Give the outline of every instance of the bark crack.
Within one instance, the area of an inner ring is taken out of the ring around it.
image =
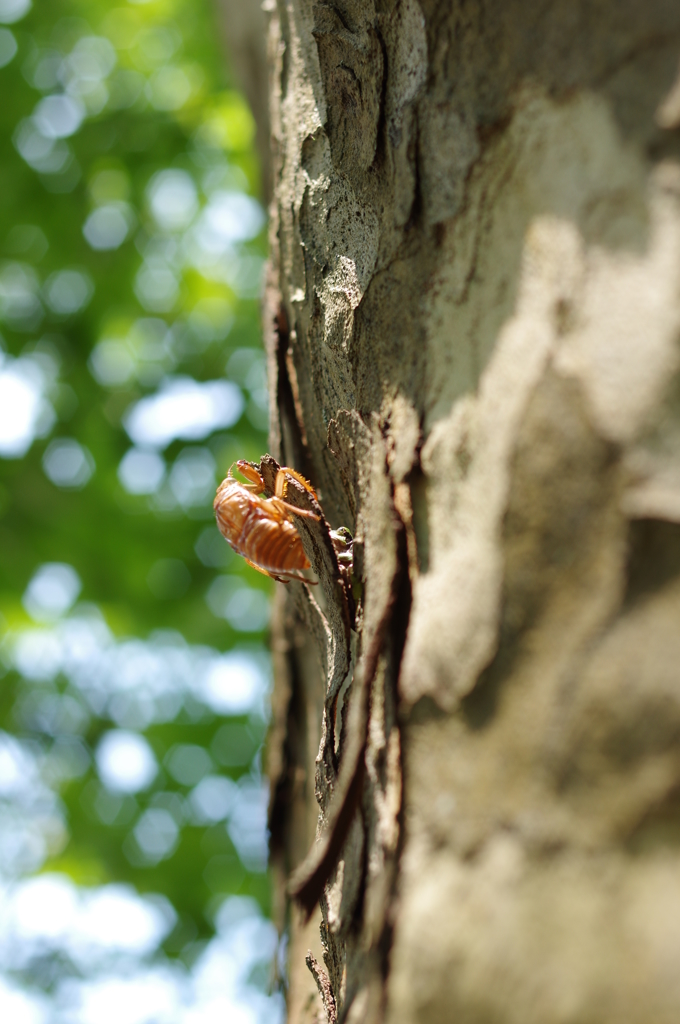
[[[306,954],[305,961],[314,979],[321,997],[326,1015],[327,1024],[337,1024],[338,1018],[336,1004],[328,974],[320,965],[310,950]]]

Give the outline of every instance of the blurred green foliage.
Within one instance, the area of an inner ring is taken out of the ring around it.
[[[263,701],[245,702],[239,715],[227,698],[210,696],[205,667],[234,647],[266,676],[266,580],[235,558],[216,532],[211,506],[215,485],[235,458],[258,459],[265,449],[266,400],[258,321],[260,271],[265,253],[264,214],[251,198],[260,190],[251,116],[224,67],[210,0],[159,0],[125,4],[115,0],[49,0],[2,29],[0,63],[11,50],[10,31],[18,47],[0,70],[2,154],[0,165],[0,325],[5,369],[19,366],[38,380],[42,405],[26,453],[0,456],[0,693],[0,729],[21,741],[56,799],[63,827],[48,832],[40,870],[64,872],[84,886],[119,880],[168,897],[177,912],[177,923],[165,941],[165,953],[190,959],[212,932],[212,914],[225,893],[253,894],[267,911],[268,886],[263,867],[238,854],[223,816],[208,820],[193,812],[190,798],[202,774],[260,785],[258,753],[266,726]],[[221,381],[227,376],[242,390],[244,411],[232,425],[134,447],[124,425],[141,398],[161,394],[168,380]],[[96,767],[97,743],[112,729],[144,736],[160,766],[151,784],[129,793],[107,790]],[[29,614],[28,586],[39,567],[54,562],[73,567],[83,587],[74,608]],[[148,852],[134,838],[145,811],[165,810],[179,828],[176,839]],[[88,671],[113,680],[124,651],[135,663],[134,687],[89,690]],[[149,457],[148,470],[126,475],[120,465],[130,449]],[[177,658],[185,666],[168,705],[158,673],[172,673]],[[63,654],[79,629],[96,653]],[[189,769],[170,771],[173,756],[184,750]],[[145,657],[157,689],[146,695]],[[198,746],[211,755],[201,763]]]

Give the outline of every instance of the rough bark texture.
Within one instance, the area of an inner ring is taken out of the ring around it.
[[[312,479],[330,525],[354,532],[354,572],[364,588],[355,609],[319,536],[302,531],[322,585],[280,587],[275,624],[275,722],[271,747],[272,847],[281,921],[289,921],[290,1024],[332,1020],[369,1024],[588,1024],[675,1024],[680,1018],[680,311],[680,5],[674,0],[371,0],[282,0],[269,12],[274,182],[271,264],[266,303],[272,409],[271,453]],[[326,835],[351,777],[361,783],[358,806],[315,916],[308,925],[284,897],[286,878]]]

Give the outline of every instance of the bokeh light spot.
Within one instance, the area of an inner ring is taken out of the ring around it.
[[[140,848],[146,857],[151,863],[155,863],[170,856],[176,848],[178,842],[179,832],[178,825],[169,811],[162,808],[149,808],[141,816],[134,829],[134,836]]]
[[[151,211],[157,223],[163,230],[170,231],[182,230],[190,224],[198,209],[198,200],[196,187],[192,178],[187,172],[180,170],[165,170],[158,173],[152,178],[147,190]]]
[[[211,757],[204,748],[195,744],[177,744],[169,751],[164,763],[173,778],[183,786],[192,786],[198,783],[210,770],[213,766]]]
[[[57,94],[44,97],[37,105],[34,114],[34,120],[40,132],[48,139],[61,139],[69,137],[78,130],[85,116],[85,109],[82,104],[71,96]]]
[[[118,477],[122,485],[128,493],[138,495],[148,495],[156,492],[160,486],[165,475],[165,461],[157,452],[132,448],[126,453],[118,467]]]
[[[29,331],[35,329],[42,319],[43,311],[38,295],[39,289],[39,279],[34,269],[25,263],[11,262],[3,265],[0,270],[0,318],[16,329]]]
[[[131,408],[124,418],[125,427],[132,441],[139,445],[164,448],[175,438],[187,440],[202,439],[215,430],[233,425],[239,418],[243,410],[243,397],[239,388],[230,381],[212,381],[201,383],[187,377],[167,378],[156,394],[143,398]]]
[[[56,272],[47,279],[44,290],[47,303],[54,313],[65,316],[71,315],[83,309],[89,302],[94,290],[93,284],[90,276],[83,271],[71,269]]]
[[[175,111],[184,106],[191,96],[193,91],[192,82],[184,69],[174,66],[167,66],[160,69],[153,74],[147,85],[146,91],[149,101],[157,110],[166,111]]]
[[[51,405],[44,397],[45,380],[39,366],[33,360],[23,359],[2,363],[2,353],[0,353],[0,458],[20,458],[26,453],[36,436],[44,436],[54,426],[55,414]]]
[[[134,376],[135,368],[135,361],[128,345],[124,339],[104,339],[97,344],[93,350],[88,361],[89,368],[97,382],[106,387],[113,387],[125,384]]]
[[[80,593],[82,585],[80,578],[73,567],[64,563],[46,563],[39,568],[31,579],[23,597],[23,605],[35,621],[50,621],[63,615],[71,608]]]
[[[12,24],[20,20],[28,13],[32,6],[32,0],[0,0],[0,22],[7,24]]]
[[[177,277],[173,271],[161,260],[149,258],[142,264],[135,278],[135,293],[142,306],[151,312],[167,313],[174,308],[179,294],[179,285]]]
[[[157,763],[150,745],[143,736],[135,732],[124,730],[113,730],[104,734],[97,747],[96,760],[99,775],[105,786],[113,792],[134,793],[147,788],[157,775]]]
[[[74,439],[67,438],[53,440],[46,450],[43,457],[43,466],[45,473],[52,483],[61,488],[77,490],[85,486],[95,471],[95,463],[90,451]]]
[[[227,817],[234,802],[237,791],[237,787],[233,780],[224,776],[206,775],[195,787],[189,795],[189,803],[199,824],[222,821]]]
[[[245,651],[230,651],[215,660],[202,681],[202,697],[213,710],[222,714],[239,714],[250,711],[265,694],[268,689],[268,682],[256,660]]]
[[[9,29],[0,29],[0,67],[4,67],[11,62],[17,51],[18,47],[14,34]]]
[[[172,467],[169,480],[171,490],[180,505],[186,508],[197,507],[211,502],[214,495],[216,480],[216,465],[214,457],[208,448],[186,448],[179,454]]]
[[[133,214],[130,205],[122,201],[116,201],[100,206],[89,215],[83,227],[83,234],[90,247],[97,251],[107,251],[114,250],[120,247],[126,239],[134,222]]]
[[[216,578],[211,585],[206,595],[206,603],[216,617],[226,619],[235,630],[246,632],[256,632],[263,629],[268,624],[270,611],[269,602],[266,594],[249,586],[238,576],[225,574]]]

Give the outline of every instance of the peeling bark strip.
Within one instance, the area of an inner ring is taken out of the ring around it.
[[[337,1024],[338,1018],[335,1000],[329,978],[326,972],[322,969],[310,949],[305,957],[305,961],[314,979],[321,997],[326,1015],[327,1024]]]
[[[680,7],[675,0],[550,0],[537,6],[514,0],[272,0],[269,6],[274,186],[265,322],[272,407],[271,458],[261,462],[265,480],[283,463],[312,480],[327,520],[299,525],[303,545],[322,582],[316,589],[292,582],[279,601],[273,636],[276,668],[272,756],[272,861],[280,926],[289,928],[289,1024],[314,1024],[321,1006],[347,1024],[557,1024],[585,1020],[675,1024],[680,1018],[680,629],[680,79]],[[352,580],[341,573],[328,531],[344,526],[354,534]],[[285,904],[291,891],[314,916],[309,925]],[[310,497],[291,488],[290,500],[307,509]]]
[[[338,859],[363,793],[368,735],[371,686],[376,674],[379,659],[400,591],[400,575],[398,571],[394,578],[390,596],[372,638],[363,663],[360,667],[354,685],[346,746],[338,778],[333,789],[332,801],[328,810],[326,829],[290,881],[288,888],[290,894],[300,905],[308,920],[319,901]]]

